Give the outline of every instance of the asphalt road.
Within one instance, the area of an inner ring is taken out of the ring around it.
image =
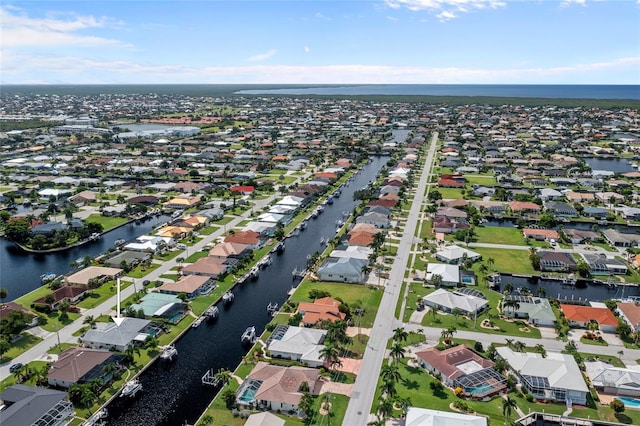
[[[387,341],[393,336],[393,329],[404,325],[395,318],[395,309],[401,290],[412,245],[415,241],[414,233],[419,219],[427,185],[434,160],[438,137],[437,131],[433,135],[424,166],[416,192],[399,245],[397,254],[390,273],[371,333],[368,345],[363,358],[360,370],[355,382],[347,410],[343,422],[345,426],[367,425],[380,371],[385,356]]]

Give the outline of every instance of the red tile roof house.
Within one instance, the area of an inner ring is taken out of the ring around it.
[[[590,322],[597,322],[602,332],[615,333],[618,325],[617,317],[607,307],[596,307],[576,305],[561,304],[560,307],[565,316],[572,326],[587,328]]]
[[[549,241],[552,239],[559,240],[559,235],[557,231],[553,230],[544,229],[540,229],[524,228],[523,231],[524,237],[527,239],[531,238],[536,240],[543,241]]]
[[[263,240],[258,232],[249,230],[245,231],[238,231],[225,237],[224,242],[246,244],[250,249],[254,250],[258,249],[264,245],[265,240]]]
[[[534,203],[530,202],[524,202],[514,201],[509,203],[510,210],[515,213],[530,213],[539,214],[541,210],[540,206]]]
[[[229,272],[231,265],[227,264],[225,259],[210,257],[204,257],[199,259],[193,264],[186,266],[181,269],[181,273],[184,275],[199,275],[208,276],[216,279],[221,275]]]
[[[0,304],[0,321],[4,321],[8,319],[9,315],[14,312],[18,312],[22,314],[25,319],[30,320],[27,324],[28,327],[32,327],[38,325],[38,316],[32,312],[20,305],[14,302],[7,302],[9,303]]]
[[[634,302],[618,302],[617,304],[621,317],[627,323],[636,331],[640,332],[640,302],[632,303]]]
[[[448,188],[465,188],[466,184],[464,180],[459,180],[443,177],[449,175],[444,175],[438,180],[437,184],[439,187]]]
[[[238,192],[244,195],[251,195],[254,191],[255,190],[254,186],[243,186],[238,185],[230,187],[230,191],[234,192]]]
[[[312,326],[321,320],[326,320],[333,322],[340,320],[344,320],[346,318],[346,314],[340,312],[338,307],[342,303],[337,300],[330,297],[325,297],[314,301],[313,303],[307,302],[300,302],[297,311],[304,315],[302,321],[305,327]]]
[[[493,362],[480,356],[463,345],[458,345],[441,351],[433,347],[416,353],[417,361],[423,368],[436,375],[440,375],[443,383],[451,388],[460,387],[472,396],[479,398],[487,397],[501,393],[506,393],[506,379],[493,369]]]
[[[68,388],[72,385],[78,383],[85,383],[97,378],[103,383],[107,382],[113,373],[104,373],[104,367],[110,364],[117,364],[118,360],[121,356],[106,350],[94,349],[83,347],[71,347],[62,352],[58,357],[58,361],[52,365],[47,375],[49,385],[57,387]]]
[[[33,306],[38,306],[45,307],[51,310],[55,310],[64,299],[70,303],[68,304],[74,304],[83,299],[88,294],[89,288],[84,287],[65,285],[53,291],[53,301],[50,303],[47,302],[47,296],[38,299],[34,301]]]

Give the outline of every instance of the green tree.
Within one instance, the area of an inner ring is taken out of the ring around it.
[[[392,345],[392,346],[390,350],[390,356],[394,359],[396,367],[398,366],[399,360],[403,358],[405,356],[406,350],[400,343],[396,342]]]
[[[386,364],[382,366],[381,372],[381,376],[384,381],[392,381],[398,383],[401,379],[401,375],[398,368],[395,364]]]
[[[514,410],[515,411],[517,408],[517,402],[508,395],[506,396],[505,396],[502,402],[503,412],[505,419],[505,424],[507,424],[508,420]]]
[[[305,424],[310,424],[313,416],[313,412],[314,400],[313,396],[308,392],[304,392],[301,397],[300,401],[298,404],[298,408],[301,413],[305,415]]]
[[[230,389],[226,389],[223,393],[222,396],[224,403],[225,401],[226,408],[230,410],[231,409],[236,405],[236,396],[234,391]]]
[[[24,243],[30,235],[30,222],[26,219],[16,219],[18,220],[13,220],[7,223],[4,228],[4,234],[6,238],[12,241],[19,243]]]
[[[408,338],[408,333],[403,327],[399,327],[393,330],[393,340],[396,342],[406,342]]]
[[[624,402],[618,399],[614,399],[609,403],[609,407],[614,410],[615,413],[619,414],[624,412],[626,407],[625,406]]]
[[[386,421],[393,413],[393,403],[391,398],[381,398],[379,401],[378,407],[376,412],[379,419]]]
[[[435,396],[442,395],[444,392],[444,386],[440,381],[434,380],[429,383],[429,386]]]

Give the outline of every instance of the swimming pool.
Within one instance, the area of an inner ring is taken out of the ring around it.
[[[640,408],[640,400],[638,399],[626,397],[617,397],[615,398],[621,401],[625,404],[625,407],[634,408]]]
[[[465,391],[471,394],[483,394],[492,390],[493,388],[492,386],[486,383],[482,383],[471,388],[466,388]]]
[[[239,395],[237,399],[241,403],[249,404],[254,402],[255,396],[262,383],[261,381],[248,379],[245,382],[239,390]]]
[[[249,403],[253,401],[257,390],[252,388],[246,388],[242,394],[238,399],[238,400],[242,402]]]

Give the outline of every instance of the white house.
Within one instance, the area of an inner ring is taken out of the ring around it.
[[[632,369],[615,367],[610,364],[600,361],[584,362],[586,372],[592,384],[597,390],[607,394],[620,395],[634,397],[640,397],[640,371]]]
[[[353,283],[360,283],[364,281],[365,275],[364,269],[362,268],[368,264],[368,260],[348,257],[344,257],[335,259],[329,258],[318,268],[317,272],[318,278],[322,281],[344,282]]]
[[[480,254],[471,250],[455,245],[449,245],[435,253],[435,258],[445,263],[454,264],[460,264],[468,260],[475,261],[481,258]]]
[[[324,348],[323,343],[327,333],[327,330],[282,325],[278,325],[274,330],[267,344],[268,349],[272,358],[281,358],[299,361],[310,367],[318,367],[322,366],[324,362],[319,352]]]
[[[453,287],[457,286],[460,281],[460,273],[458,265],[447,264],[433,263],[429,263],[427,266],[426,281],[428,282],[432,280],[436,275],[440,276],[441,280],[441,285]]]
[[[441,288],[423,297],[424,305],[447,312],[452,312],[457,308],[464,314],[469,315],[473,315],[483,310],[488,307],[488,301],[479,295],[483,294],[473,289],[461,289],[451,292]]]
[[[409,407],[406,417],[405,426],[487,426],[487,419],[482,416],[476,416],[465,414],[414,407]]]

